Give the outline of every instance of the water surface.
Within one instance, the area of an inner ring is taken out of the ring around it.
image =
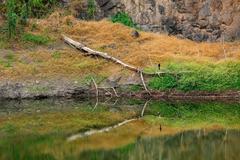
[[[237,160],[240,156],[240,150],[238,146],[240,145],[240,104],[237,102],[230,102],[226,103],[218,102],[189,102],[177,101],[179,102],[161,101],[117,100],[102,100],[98,104],[93,100],[81,101],[77,100],[55,99],[49,99],[45,100],[2,101],[0,101],[0,159],[8,160],[15,159],[39,159],[43,160],[56,159],[81,159],[85,160],[90,159],[134,159],[138,160],[143,159],[177,159],[181,160],[190,159]],[[69,137],[80,134],[88,133],[92,132],[93,134],[81,136],[71,141],[68,141]],[[111,128],[111,126],[116,126],[116,124],[124,124],[119,126]],[[103,132],[99,132],[104,128]]]

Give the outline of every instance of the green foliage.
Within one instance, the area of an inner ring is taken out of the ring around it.
[[[30,15],[33,17],[40,18],[45,15],[52,11],[53,6],[56,6],[58,4],[58,0],[31,0],[28,2]]]
[[[150,89],[163,90],[174,89],[184,91],[215,91],[236,90],[240,89],[240,62],[223,62],[218,64],[213,65],[207,64],[208,65],[203,65],[191,63],[178,63],[180,64],[172,63],[167,65],[166,68],[169,71],[179,73],[182,71],[189,71],[189,73],[184,73],[180,74],[176,77],[177,76],[166,75],[159,77],[155,77],[150,80],[149,85]]]
[[[151,86],[151,88],[159,90],[164,90],[171,89],[175,87],[176,87],[177,83],[177,81],[175,77],[171,75],[163,75],[165,76],[156,77],[152,78],[149,82],[149,86]]]
[[[21,24],[25,24],[24,25],[28,22],[27,21],[29,15],[29,11],[28,4],[23,4],[22,8],[20,12],[20,16]]]
[[[22,38],[23,41],[28,42],[29,42],[42,45],[45,44],[46,44],[50,41],[49,38],[48,38],[44,36],[31,34],[32,33],[26,33],[28,34],[24,34]]]
[[[6,14],[7,21],[6,22],[6,27],[4,31],[6,31],[7,34],[9,39],[15,37],[18,32],[19,34],[19,29],[21,29],[21,25],[26,25],[27,23],[27,19],[30,17],[35,17],[39,18],[43,16],[52,11],[53,6],[54,6],[58,4],[58,0],[17,0],[19,1],[13,0],[8,0],[6,4],[1,4],[0,7],[1,13]]]
[[[135,28],[136,26],[136,25],[133,21],[132,19],[127,13],[123,12],[118,12],[117,14],[112,17],[111,16],[111,21],[114,23],[121,23],[127,26]]]
[[[88,4],[87,13],[89,19],[91,19],[95,17],[96,9],[96,7],[95,0],[88,0]]]
[[[11,38],[16,35],[17,23],[18,16],[17,15],[15,12],[15,4],[16,6],[15,0],[8,0],[7,3],[7,28],[8,38]]]

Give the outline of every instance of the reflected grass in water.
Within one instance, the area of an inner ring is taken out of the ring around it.
[[[139,141],[143,143],[151,138],[153,142],[146,142],[146,146],[151,146],[154,141],[159,137],[173,137],[181,131],[202,128],[209,128],[213,129],[226,128],[239,128],[240,112],[240,105],[237,103],[230,103],[226,104],[220,103],[196,103],[176,102],[172,103],[151,101],[146,108],[143,120],[126,125],[107,133],[97,134],[69,143],[66,139],[71,135],[91,129],[96,129],[115,124],[126,119],[141,115],[143,104],[139,101],[130,101],[129,105],[126,101],[117,103],[100,103],[94,111],[95,102],[90,102],[52,100],[45,100],[43,101],[1,102],[0,113],[1,114],[0,121],[0,159],[4,159],[8,160],[15,159],[19,160],[24,159],[86,159],[91,155],[90,159],[101,159],[102,156],[105,159],[117,158],[122,159],[133,159],[137,157],[134,151],[138,152]],[[158,130],[161,123],[163,131]],[[195,140],[193,135],[190,139]],[[239,145],[239,140],[235,142]],[[141,155],[142,157],[151,155]],[[146,150],[142,153],[151,151]],[[155,146],[159,146],[158,142]]]
[[[139,139],[134,143],[121,148],[110,150],[99,150],[91,151],[93,150],[86,151],[80,154],[78,158],[88,160],[112,160],[110,159],[123,160],[127,159],[132,160],[144,160],[148,159],[155,160],[163,159],[186,160],[203,160],[207,159],[218,160],[234,160],[238,159],[240,155],[239,149],[240,137],[240,130],[229,130],[226,135],[226,131],[214,131],[207,133],[201,130],[197,131],[190,131],[184,132],[171,136],[165,136],[156,138],[145,138]]]
[[[91,103],[87,102],[71,102],[73,101],[65,102],[37,101],[31,102],[27,101],[20,104],[11,102],[1,106],[2,116],[0,126],[0,135],[1,139],[0,144],[0,159],[38,159],[39,156],[41,160],[45,155],[47,159],[54,156],[59,158],[63,157],[62,151],[67,150],[72,146],[65,144],[66,139],[70,134],[75,133],[93,128],[100,128],[114,124],[127,118],[135,115],[135,111],[131,110],[124,106],[120,111],[117,107],[113,112],[108,106],[99,105],[97,109],[93,111]],[[66,149],[62,148],[62,146],[66,146]],[[55,153],[56,149],[60,153]]]
[[[152,101],[146,111],[145,115],[145,120],[150,123],[157,124],[164,124],[168,126],[185,128],[193,128],[210,127],[214,125],[223,127],[238,128],[240,127],[240,103],[231,103],[209,102],[173,102],[175,103],[169,102],[160,102]]]

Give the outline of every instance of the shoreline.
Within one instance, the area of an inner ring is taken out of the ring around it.
[[[96,98],[96,89],[91,87],[76,85],[70,83],[42,84],[44,83],[34,84],[32,83],[27,85],[22,83],[8,83],[3,85],[0,84],[0,100],[13,99],[11,100],[18,99],[36,99],[59,98],[64,98],[71,99],[69,98],[77,99]],[[121,98],[149,99],[156,100],[197,100],[216,101],[214,100],[223,101],[240,101],[240,91],[235,91],[231,90],[227,91],[209,92],[205,91],[197,91],[185,92],[172,90],[170,91],[150,91],[151,95],[145,91],[132,91],[129,89],[131,85],[126,86],[121,86],[116,88],[117,96],[111,88],[98,88],[98,97],[100,98],[104,97]]]

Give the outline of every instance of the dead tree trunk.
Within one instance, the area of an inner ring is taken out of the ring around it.
[[[113,62],[121,65],[126,68],[128,68],[128,69],[136,72],[140,72],[140,70],[133,66],[125,63],[118,59],[107,54],[107,53],[96,51],[87,47],[81,43],[79,42],[77,42],[68,37],[63,35],[64,42],[75,48],[84,52],[84,55],[89,56],[97,56]]]

